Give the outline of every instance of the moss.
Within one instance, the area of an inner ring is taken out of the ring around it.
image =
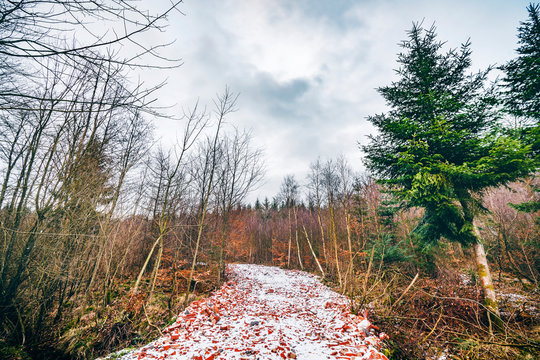
[[[490,308],[494,310],[496,310],[498,309],[498,305],[497,302],[492,300],[488,298],[486,298],[485,301],[485,305]]]
[[[16,347],[12,346],[9,346],[5,343],[0,341],[0,359],[7,360],[31,360],[31,358],[20,346]]]
[[[480,277],[486,277],[488,274],[487,269],[483,264],[479,264],[478,267],[478,272]]]
[[[61,332],[61,334],[65,334],[66,333],[72,329],[78,324],[79,320],[78,318],[73,318],[73,319],[66,323]]]
[[[388,358],[391,359],[395,351],[394,349],[389,349],[385,348],[383,349],[382,350],[383,354]]]
[[[478,348],[479,347],[479,343],[473,339],[468,338],[466,339],[458,339],[458,343],[457,347],[460,349],[467,350],[473,350]]]

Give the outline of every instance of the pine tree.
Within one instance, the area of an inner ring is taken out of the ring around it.
[[[527,7],[529,15],[528,21],[522,22],[518,30],[519,47],[517,49],[518,56],[500,68],[506,73],[503,82],[504,102],[509,113],[522,121],[522,126],[514,131],[515,135],[531,144],[537,165],[540,161],[540,4],[532,4]],[[535,200],[513,206],[521,211],[530,212],[540,211],[540,201]],[[535,188],[537,193],[540,189]]]
[[[469,75],[471,49],[468,41],[458,50],[442,51],[443,43],[437,40],[434,26],[427,30],[418,25],[414,25],[407,39],[400,44],[403,50],[398,56],[400,67],[397,71],[399,79],[390,85],[377,89],[391,109],[385,114],[375,115],[368,118],[379,130],[379,135],[370,137],[371,143],[362,147],[366,154],[368,168],[387,184],[399,201],[406,207],[420,207],[425,209],[425,215],[414,231],[426,247],[434,246],[441,237],[475,247],[476,260],[487,306],[492,314],[498,314],[498,308],[484,249],[474,222],[476,216],[483,208],[480,195],[485,188],[506,183],[528,174],[534,166],[529,156],[530,147],[519,140],[503,134],[498,121],[500,116],[496,106],[497,102],[493,89],[484,87],[489,70]]]
[[[540,119],[540,4],[535,5],[531,4],[527,8],[529,15],[528,21],[522,22],[518,30],[518,39],[519,46],[517,49],[518,56],[500,68],[506,73],[503,79],[505,93],[505,102],[510,113],[518,117],[534,120],[536,128]]]

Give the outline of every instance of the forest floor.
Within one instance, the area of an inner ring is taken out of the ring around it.
[[[113,354],[108,358],[137,359],[191,359],[195,360],[240,359],[298,359],[311,360],[334,359],[387,359],[381,352],[385,333],[376,333],[377,328],[364,316],[351,314],[348,299],[324,286],[316,276],[303,272],[259,265],[234,264],[227,267],[227,282],[209,298],[195,301],[179,315],[175,323],[165,329],[159,339],[137,350]]]

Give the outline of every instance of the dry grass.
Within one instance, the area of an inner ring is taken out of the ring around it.
[[[405,266],[396,263],[391,267],[384,267],[380,274],[371,274],[365,293],[360,285],[357,292],[353,297],[357,307],[370,308],[373,322],[390,335],[387,350],[390,359],[535,359],[540,358],[540,295],[537,288],[534,292],[522,287],[509,275],[501,277],[502,281],[496,281],[495,286],[500,295],[500,308],[504,325],[503,329],[490,331],[490,326],[482,300],[481,287],[476,282],[472,262],[464,261],[468,257],[458,257],[446,252],[446,256],[437,256],[436,272],[430,276],[423,274],[410,286],[414,276],[411,271],[404,271]],[[359,283],[362,284],[364,279],[360,277]]]
[[[67,319],[63,326],[60,341],[56,346],[73,359],[90,359],[126,348],[136,347],[149,342],[160,336],[161,330],[176,320],[176,316],[182,309],[187,283],[183,278],[181,271],[167,267],[160,270],[160,274],[154,292],[149,297],[143,286],[140,292],[133,294],[131,291],[133,280],[126,280],[117,284],[111,294],[109,304],[101,306],[82,306],[73,312],[79,315],[74,319]],[[190,302],[205,296],[216,287],[215,281],[216,277],[214,269],[204,269],[196,273],[197,282],[194,293],[190,295]],[[80,303],[93,304],[101,303],[96,298],[103,297],[102,293],[96,290],[91,299],[81,300]],[[171,278],[176,277],[178,281],[179,286],[171,287]],[[146,278],[144,284],[150,283],[150,279]]]

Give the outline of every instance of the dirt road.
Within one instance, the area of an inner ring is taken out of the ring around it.
[[[384,333],[376,334],[375,329],[366,318],[349,313],[348,299],[325,286],[313,275],[298,271],[289,271],[277,268],[257,265],[235,264],[227,267],[229,281],[209,298],[195,302],[180,316],[174,324],[165,330],[163,337],[140,349],[122,357],[122,359],[181,359],[206,360],[229,359],[292,359],[311,360],[334,359],[387,359],[379,351]]]

